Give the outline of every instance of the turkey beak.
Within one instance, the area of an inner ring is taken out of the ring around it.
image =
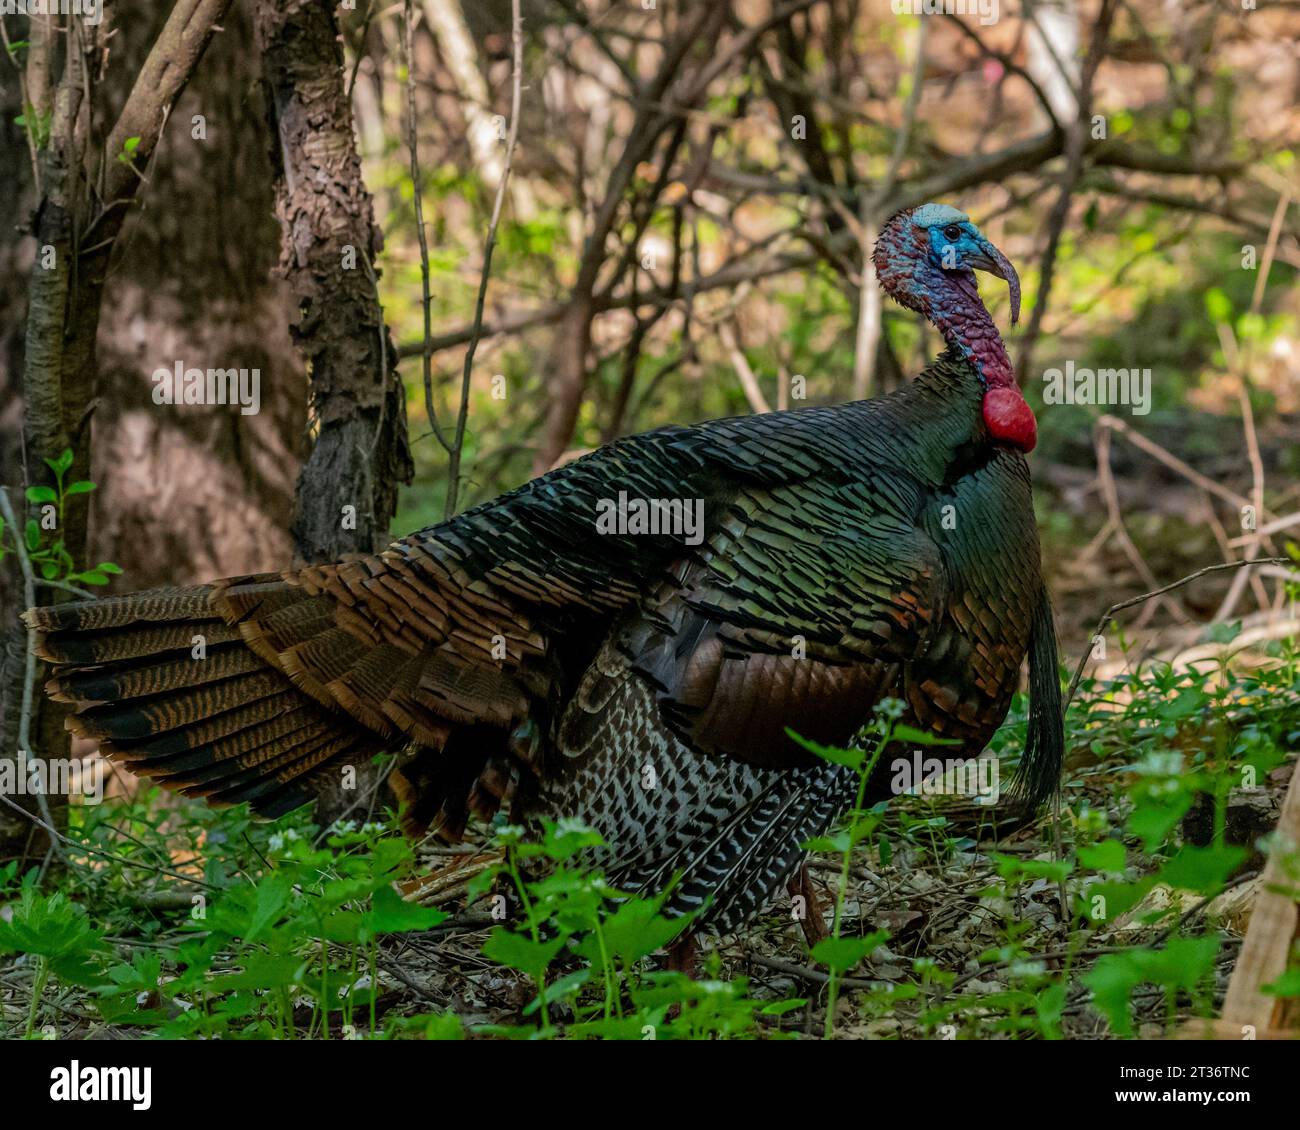
[[[967,257],[967,262],[974,268],[986,271],[1008,282],[1011,308],[1011,325],[1017,324],[1020,310],[1020,281],[1013,265],[992,243],[982,238],[979,243],[979,252],[975,255]]]

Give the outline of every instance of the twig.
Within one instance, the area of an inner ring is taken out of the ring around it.
[[[0,37],[5,53],[17,72],[21,106],[25,107],[34,106],[29,96],[24,68],[19,64],[3,20],[0,18]],[[36,198],[40,199],[42,195],[39,158],[34,134],[35,126],[29,119],[24,130],[29,150]],[[28,51],[44,51],[44,21],[32,18]],[[31,112],[34,116],[42,111],[42,107],[35,107]]]
[[[1258,314],[1261,308],[1270,270],[1277,251],[1277,247],[1286,213],[1291,203],[1293,190],[1290,184],[1286,184],[1281,192],[1271,221],[1266,243],[1265,252],[1260,264],[1251,303],[1251,312]]]
[[[1107,507],[1108,523],[1126,555],[1145,583],[1151,586],[1156,585],[1156,578],[1129,534],[1125,525],[1110,464],[1110,447],[1111,431],[1099,424],[1094,438],[1099,486]],[[1175,617],[1186,624],[1191,619],[1175,601],[1163,601]],[[1139,626],[1144,626],[1155,606],[1145,611]]]
[[[366,56],[366,42],[368,38],[372,21],[375,13],[376,3],[372,0],[367,6],[357,43],[357,47],[349,77],[346,93],[348,104],[352,104],[353,94],[360,66]],[[408,60],[408,77],[410,72]]]
[[[1237,379],[1243,430],[1252,476],[1252,501],[1257,523],[1264,506],[1264,471],[1249,393],[1249,382],[1236,340],[1230,326],[1220,321],[1216,327],[1229,369]],[[1248,570],[1237,574],[1212,620],[1216,622],[1227,620],[1231,615],[1241,594],[1252,575]],[[1263,538],[1257,530],[1253,537],[1243,548],[1243,557],[1249,557],[1258,551]],[[1261,608],[1267,608],[1267,599],[1260,599]],[[1255,582],[1262,593],[1262,586],[1256,578]]]
[[[523,48],[521,7],[520,0],[512,0],[512,84],[511,117],[502,172],[497,188],[484,251],[484,258],[477,296],[473,326],[464,361],[460,402],[453,445],[450,452],[448,489],[443,519],[448,519],[455,514],[459,488],[460,465],[467,422],[472,365],[481,332],[492,257],[503,203],[511,172],[513,156],[518,134],[521,101]]]
[[[1049,121],[1059,130],[1060,126],[1055,110],[1040,84],[1009,55],[994,49],[983,42],[975,31],[966,25],[957,14],[944,12],[944,16],[956,30],[963,34],[977,46],[985,57],[997,61],[1007,73],[1014,74],[1025,82],[1030,88]]]
[[[451,452],[451,445],[439,423],[433,401],[431,360],[432,352],[430,261],[423,214],[421,178],[418,151],[417,124],[413,63],[412,36],[414,17],[412,0],[405,0],[404,5],[401,38],[407,71],[407,140],[413,192],[413,201],[421,266],[423,333],[421,347],[422,373],[426,413],[434,435],[446,451]]]
[[[1221,890],[1204,897],[1184,912],[1152,941],[1152,947],[1159,947],[1191,920],[1202,912],[1216,899],[1230,891],[1258,877],[1262,872],[1257,868],[1248,870],[1227,882]]]
[[[35,578],[35,585],[47,587],[69,592],[90,599],[99,599],[98,594],[76,585],[63,581]]]
[[[33,627],[28,627],[23,687],[17,736],[18,740],[18,751],[32,756],[30,729],[33,710],[36,663],[37,630]],[[36,605],[35,590],[36,580],[28,554],[22,528],[18,523],[6,488],[0,486],[0,512],[10,529],[22,576],[25,607],[31,608]],[[45,825],[57,837],[53,816],[43,789],[36,790],[37,803]],[[52,839],[51,844],[61,861],[66,862],[66,857],[57,843],[57,839]]]
[[[764,395],[757,379],[740,345],[734,328],[731,323],[723,322],[718,327],[719,337],[726,350],[739,379],[744,393],[752,411],[757,414],[766,414],[772,410]]]
[[[1300,524],[1300,512],[1296,512],[1277,519],[1262,526],[1252,535],[1245,535],[1227,542],[1231,546],[1236,547],[1248,544],[1257,536],[1261,537],[1270,535]]]
[[[1250,500],[1202,474],[1141,433],[1134,430],[1121,418],[1104,414],[1097,421],[1097,426],[1107,428],[1120,434],[1134,445],[1181,475],[1200,488],[1226,501],[1236,508],[1249,504]],[[1258,517],[1264,517],[1265,512],[1261,511]]]
[[[750,949],[745,949],[746,958],[758,965],[816,985],[823,986],[829,982],[829,975],[821,970],[808,966],[801,965],[759,953]],[[836,979],[841,988],[868,991],[880,988],[883,982],[875,982],[860,978],[840,977]]]
[[[1258,524],[1264,512],[1265,475],[1250,398],[1249,366],[1243,358],[1234,333],[1228,324],[1221,322],[1215,325],[1229,370],[1237,380],[1243,427],[1252,474],[1252,499]],[[1271,224],[1251,303],[1251,313],[1256,315],[1260,312],[1283,221],[1291,202],[1292,190],[1288,184],[1280,194]],[[1252,581],[1261,608],[1266,609],[1268,605],[1267,595],[1259,578],[1248,570],[1237,575],[1214,617],[1215,621],[1227,620],[1232,613],[1247,583]],[[1248,557],[1257,552],[1267,536],[1257,528],[1242,548],[1243,556]],[[1276,548],[1270,543],[1268,549]]]
[[[1102,634],[1113,619],[1116,612],[1132,607],[1179,588],[1207,574],[1254,565],[1287,565],[1291,563],[1288,558],[1272,557],[1221,563],[1208,566],[1156,590],[1113,604],[1100,619],[1090,639],[1094,639]],[[1063,714],[1067,712],[1080,682],[1088,660],[1092,654],[1090,645],[1081,657],[1070,683],[1062,710]]]
[[[179,872],[137,860],[132,860],[68,837],[60,832],[50,823],[23,808],[7,796],[0,792],[0,802],[45,830],[54,839],[75,849],[119,863],[126,867],[142,869],[171,877],[186,883],[203,887],[209,890],[219,890],[215,886],[201,879],[185,875]]]
[[[877,188],[863,199],[857,233],[860,244],[862,272],[852,385],[852,398],[858,400],[866,398],[871,388],[881,330],[882,303],[872,257],[874,244],[879,232],[882,205],[892,194],[897,183],[898,173],[914,128],[924,81],[928,20],[918,20],[911,90],[903,113],[903,118],[885,174]]]
[[[1022,340],[1016,369],[1018,378],[1023,384],[1040,333],[1053,283],[1061,236],[1068,217],[1073,196],[1083,171],[1087,149],[1085,125],[1091,112],[1093,82],[1106,48],[1115,11],[1115,0],[1103,0],[1093,26],[1093,33],[1083,65],[1077,89],[1049,37],[1035,21],[1041,39],[1055,60],[1061,76],[1075,95],[1077,110],[1075,119],[1067,128],[1065,167],[1060,175],[1058,195],[1047,220],[1047,238],[1040,260],[1038,293]]]

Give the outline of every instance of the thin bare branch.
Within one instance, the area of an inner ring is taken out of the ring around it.
[[[460,467],[467,421],[473,360],[481,332],[493,252],[505,194],[510,178],[515,147],[517,142],[522,94],[523,42],[520,0],[512,0],[512,81],[511,116],[501,177],[498,184],[485,245],[483,262],[476,302],[474,321],[464,360],[459,411],[449,464],[447,493],[444,519],[454,516],[459,492]]]
[[[1174,582],[1159,588],[1114,604],[1101,617],[1092,635],[1092,639],[1101,636],[1119,611],[1136,606],[1150,599],[1162,596],[1208,574],[1257,565],[1287,565],[1292,564],[1288,558],[1272,557],[1221,563],[1205,567]],[[1088,661],[1092,654],[1090,646],[1080,658],[1068,688],[1063,707],[1063,713],[1067,712],[1081,680]]]
[[[37,633],[35,627],[29,627],[25,663],[20,713],[17,731],[18,747],[17,753],[33,756],[31,732],[37,659]],[[18,522],[5,487],[0,486],[0,511],[10,532],[14,550],[18,557],[23,583],[23,596],[25,607],[30,608],[36,605],[35,589],[36,579],[25,542],[23,528]],[[37,803],[43,820],[52,836],[50,843],[59,858],[64,859],[53,817],[44,790],[39,788],[36,792]]]

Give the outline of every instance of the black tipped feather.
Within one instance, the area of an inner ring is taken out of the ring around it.
[[[46,687],[51,696],[74,706],[68,727],[100,743],[103,753],[134,771],[188,795],[206,796],[215,803],[247,801],[263,815],[278,815],[311,799],[324,782],[338,779],[332,763],[352,759],[364,762],[387,745],[348,715],[300,692],[287,672],[249,645],[243,630],[216,605],[218,586],[197,586],[29,610],[25,620],[37,630],[37,653],[56,668]],[[366,653],[358,642],[340,633],[320,611],[324,601],[314,601],[283,581],[257,577],[236,581],[237,615],[249,616],[255,607],[275,609],[275,629],[283,639],[346,671],[342,658]],[[195,655],[195,636],[202,640],[204,649]]]
[[[1029,684],[1030,704],[1025,749],[1012,787],[1016,797],[1029,809],[1034,809],[1049,799],[1058,789],[1064,757],[1064,737],[1060,673],[1053,617],[1049,597],[1044,586],[1035,607],[1029,649]]]

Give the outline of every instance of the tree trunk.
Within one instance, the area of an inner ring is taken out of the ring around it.
[[[261,78],[250,13],[244,5],[233,6],[181,100],[150,168],[142,206],[128,221],[122,254],[115,256],[97,340],[99,404],[95,412],[92,466],[99,488],[92,497],[91,558],[115,560],[125,570],[118,586],[130,590],[282,568],[290,562],[294,484],[305,453],[306,375],[287,328],[294,301],[286,283],[274,275],[280,236],[273,209],[270,136],[256,89]],[[159,367],[170,369],[179,360],[187,367],[246,367],[260,372],[260,409],[248,416],[228,405],[156,405],[150,375]],[[113,40],[113,58],[129,76],[139,69],[165,13],[121,28]]]
[[[168,116],[231,0],[186,0],[172,8],[127,97],[102,154],[97,149],[96,120],[85,83],[99,62],[96,30],[70,24],[59,53],[51,41],[45,62],[61,53],[65,68],[53,97],[49,130],[39,153],[40,191],[32,230],[36,240],[29,281],[25,340],[22,348],[23,455],[20,486],[53,485],[54,477],[46,463],[68,448],[74,456],[64,481],[90,478],[91,421],[96,407],[97,333],[110,262],[129,207],[143,181],[139,171],[152,156]],[[5,641],[0,702],[5,711],[0,730],[0,757],[12,757],[18,751],[47,759],[66,756],[69,749],[60,708],[39,694],[33,698],[29,732],[33,749],[17,751],[26,666],[18,660],[17,634]],[[57,529],[45,535],[60,540],[78,569],[88,566],[89,495],[70,495]],[[0,828],[0,858],[27,854],[33,846],[30,830]],[[132,161],[116,161],[112,155],[125,152],[125,138],[132,138]],[[53,603],[67,596],[59,590],[41,590],[39,596]],[[50,809],[66,803],[67,797],[49,797]]]
[[[296,555],[307,562],[381,549],[387,542],[399,484],[409,482],[413,471],[407,436],[404,389],[394,370],[395,357],[379,303],[374,260],[383,243],[374,221],[372,200],[362,180],[333,7],[322,0],[259,0],[254,12],[272,131],[277,138],[276,214],[282,229],[281,270],[297,298],[300,317],[291,330],[309,365],[317,438],[298,484],[292,533]]]

